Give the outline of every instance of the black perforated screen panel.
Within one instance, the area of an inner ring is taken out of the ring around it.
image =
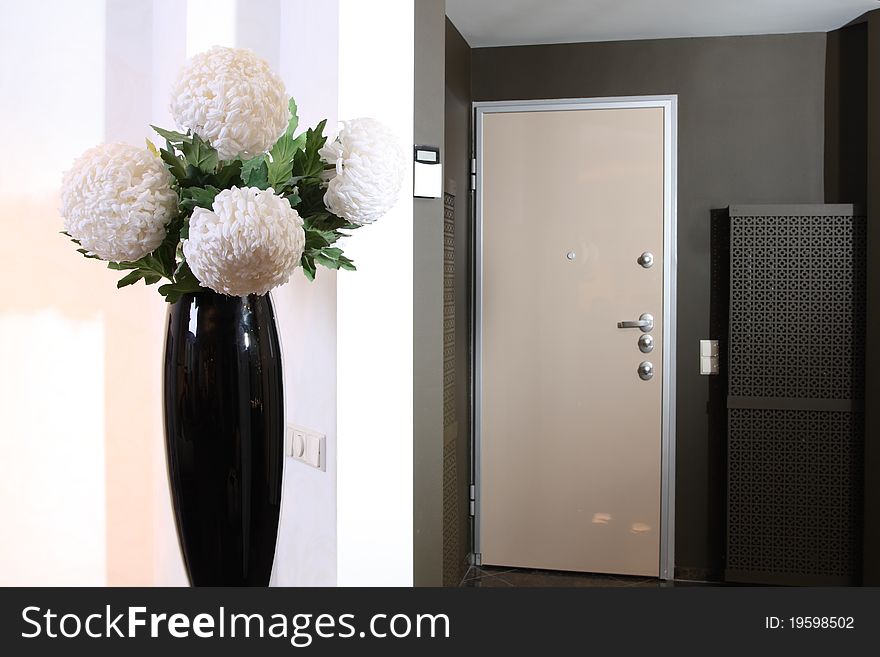
[[[863,436],[865,287],[865,219],[848,206],[743,206],[730,208],[730,278],[728,368],[728,447],[727,580],[765,583],[842,584],[858,582],[860,563]]]
[[[863,218],[850,216],[736,216],[731,218],[730,347],[729,395],[752,397],[856,399],[862,396],[864,351],[865,293],[865,223]]]

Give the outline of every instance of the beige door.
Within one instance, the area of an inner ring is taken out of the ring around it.
[[[653,576],[659,575],[661,523],[661,399],[663,374],[664,107],[485,112],[481,122],[482,278],[480,444],[479,548],[483,564]],[[618,328],[618,321],[637,320],[645,312],[654,316],[654,329]],[[653,376],[645,381],[638,370],[643,362],[651,363]],[[653,264],[646,268],[638,261],[643,251],[653,254]],[[645,335],[654,348],[643,354],[638,343]]]

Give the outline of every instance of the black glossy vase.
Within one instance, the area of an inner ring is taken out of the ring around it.
[[[284,426],[282,364],[277,328],[270,296],[231,297],[209,292],[186,295],[169,307],[164,362],[164,411],[168,470],[178,535],[189,579],[193,586],[267,586],[274,558],[282,492]]]

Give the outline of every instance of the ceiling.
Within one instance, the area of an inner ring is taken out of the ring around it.
[[[838,28],[867,11],[880,8],[880,0],[446,0],[447,15],[472,47],[663,38],[827,31]]]

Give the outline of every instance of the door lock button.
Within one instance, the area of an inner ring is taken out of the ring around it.
[[[644,361],[639,364],[638,368],[638,372],[639,376],[642,380],[648,380],[652,379],[654,372],[653,363],[646,361]]]
[[[653,350],[654,346],[654,341],[652,336],[648,334],[643,334],[638,340],[638,346],[639,350],[643,353],[649,353]]]

